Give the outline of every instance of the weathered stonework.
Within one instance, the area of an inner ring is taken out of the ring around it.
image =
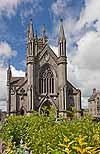
[[[89,99],[88,98],[88,103],[89,115],[90,113],[93,117],[97,116],[95,117],[100,117],[100,93],[98,90],[97,92],[95,88],[94,87],[93,92]]]
[[[30,22],[28,31],[27,36],[27,41],[26,62],[26,76],[24,77],[13,77],[12,74],[10,66],[9,67],[7,73],[7,89],[8,93],[7,102],[7,110],[9,114],[26,114],[30,113],[34,110],[41,112],[43,106],[47,106],[49,108],[52,106],[54,106],[60,114],[66,116],[65,111],[69,109],[73,106],[75,106],[77,111],[81,109],[81,94],[80,90],[75,88],[67,79],[67,66],[66,45],[66,40],[62,23],[61,21],[59,36],[58,41],[58,57],[50,47],[47,40],[47,37],[44,30],[42,35],[39,39],[38,37],[34,35],[33,25],[32,24],[32,19]]]

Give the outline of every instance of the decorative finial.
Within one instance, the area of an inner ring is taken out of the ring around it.
[[[60,20],[61,24],[63,21],[63,19],[61,17]]]
[[[32,18],[30,18],[30,22],[29,23],[27,36],[28,39],[32,39],[34,36],[34,32],[33,27]]]
[[[37,39],[37,29],[35,32],[35,36]]]
[[[32,18],[30,18],[30,22],[32,25]]]
[[[47,35],[46,34],[45,24],[43,24],[41,31],[43,37]]]
[[[64,32],[63,24],[63,20],[64,19],[60,18],[60,29],[59,36],[59,40],[66,40]]]
[[[10,70],[10,59],[8,59],[8,67]]]

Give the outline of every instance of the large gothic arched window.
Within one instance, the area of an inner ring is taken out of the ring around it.
[[[50,93],[53,94],[55,92],[55,88],[54,90],[55,86],[54,75],[52,70],[51,69],[47,64],[46,66],[44,66],[40,72],[39,77],[39,93],[42,94]]]

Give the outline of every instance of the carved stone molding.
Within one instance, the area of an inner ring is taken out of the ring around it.
[[[33,62],[35,61],[33,56],[28,56],[26,60],[27,64],[31,63],[35,63]]]
[[[58,60],[58,65],[60,64],[64,64],[62,63],[67,64],[67,57],[61,56],[63,57],[59,57]]]

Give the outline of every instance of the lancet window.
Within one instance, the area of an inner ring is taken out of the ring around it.
[[[41,71],[39,75],[39,93],[42,94],[51,93],[52,95],[55,91],[55,83],[53,71],[52,72],[51,68],[46,66],[47,67],[44,67]]]

